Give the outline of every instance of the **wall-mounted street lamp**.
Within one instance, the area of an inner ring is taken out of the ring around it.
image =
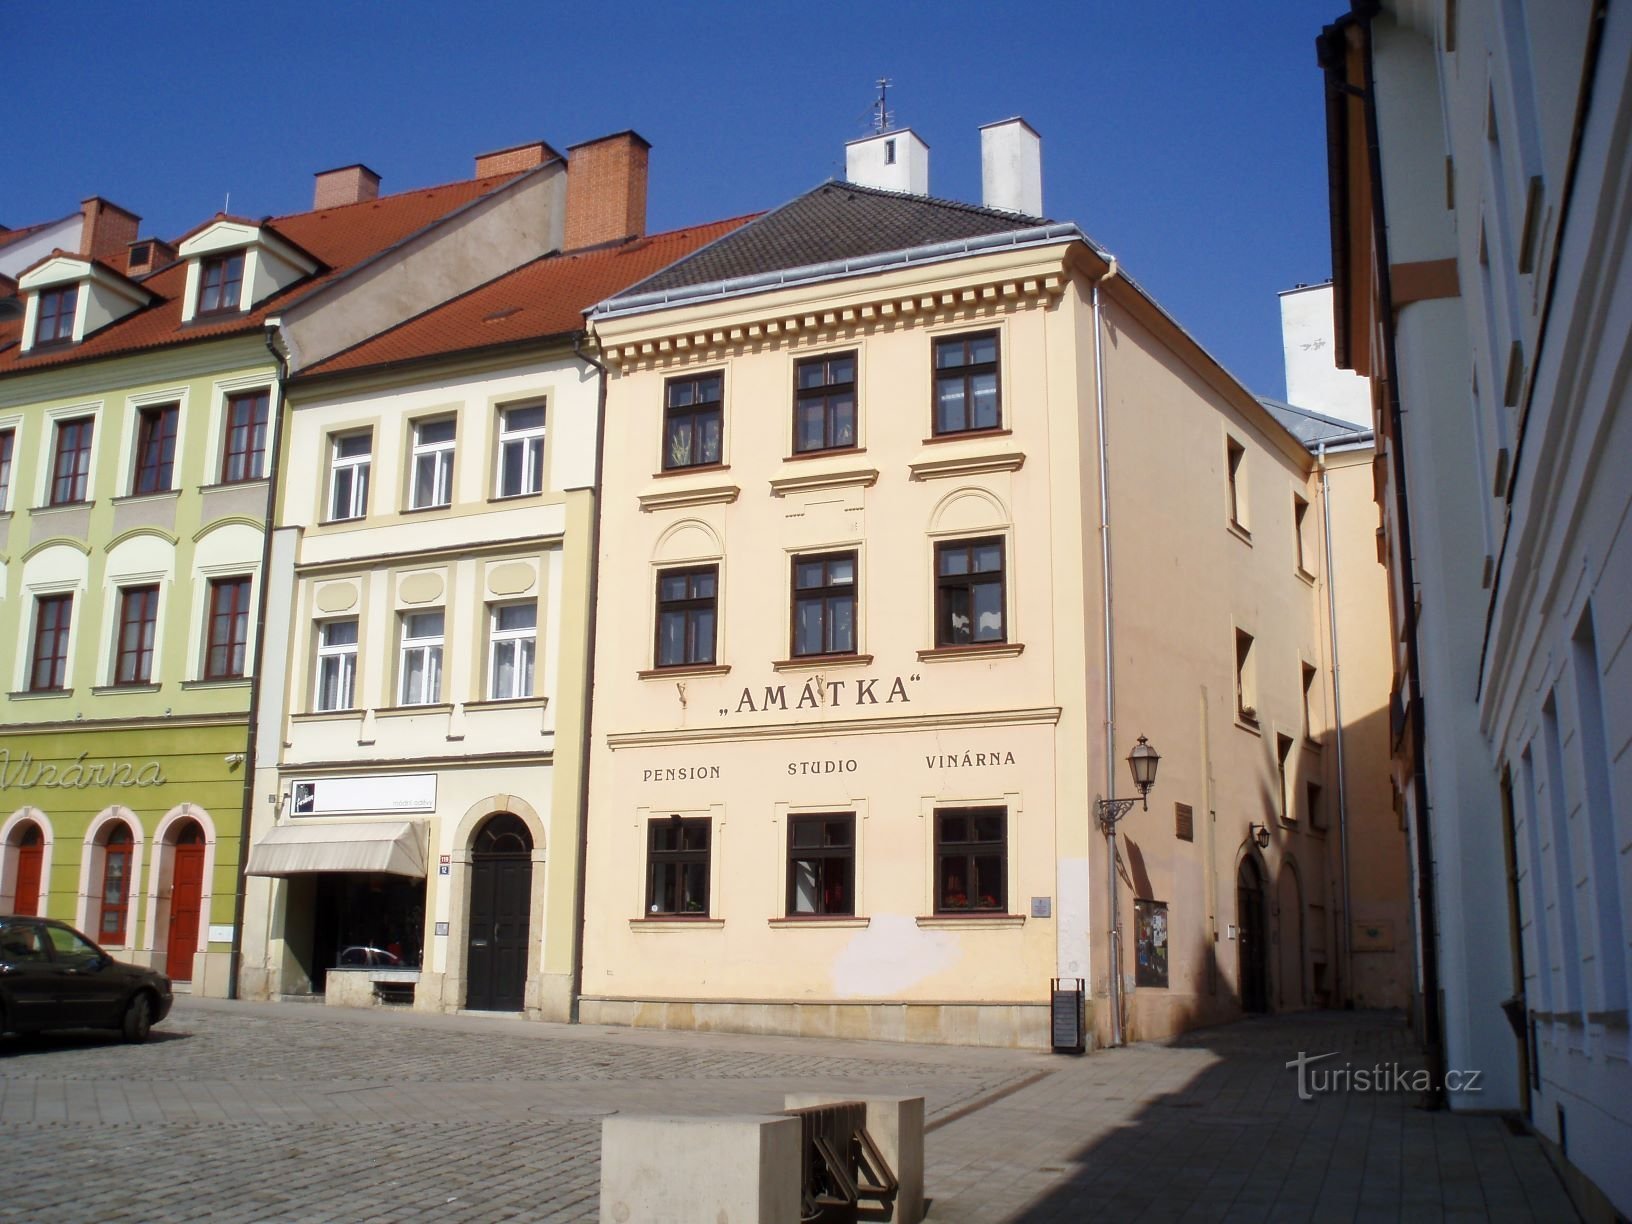
[[[1257,846],[1260,851],[1267,849],[1270,844],[1271,836],[1266,825],[1254,822],[1249,824],[1249,839]]]
[[[1095,801],[1095,812],[1108,843],[1110,879],[1110,910],[1111,914],[1109,992],[1111,1011],[1111,1047],[1123,1045],[1120,911],[1118,897],[1116,825],[1133,807],[1135,799],[1107,798]],[[1142,809],[1148,811],[1148,794],[1154,785],[1160,756],[1141,734],[1127,759]]]

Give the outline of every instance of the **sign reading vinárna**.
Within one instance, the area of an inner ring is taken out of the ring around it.
[[[55,789],[83,789],[89,787],[147,787],[163,785],[166,781],[159,761],[152,760],[139,764],[129,761],[103,761],[87,763],[88,752],[82,752],[70,763],[36,762],[30,752],[24,752],[14,762],[10,748],[0,748],[0,790]]]

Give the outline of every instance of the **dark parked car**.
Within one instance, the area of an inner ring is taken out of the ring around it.
[[[145,1041],[152,1025],[167,1016],[173,1001],[170,979],[151,970],[117,961],[75,929],[58,921],[33,917],[0,916],[0,1034],[58,1029],[117,1029],[129,1041]]]

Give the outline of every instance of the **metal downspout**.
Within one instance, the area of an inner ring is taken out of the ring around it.
[[[1353,994],[1351,930],[1352,915],[1349,829],[1344,751],[1340,669],[1341,665],[1335,589],[1336,569],[1333,553],[1329,477],[1326,462],[1326,442],[1319,444],[1317,458],[1321,479],[1321,493],[1326,560],[1326,578],[1333,694],[1334,738],[1340,844],[1340,872],[1343,902],[1343,919],[1339,932],[1343,984],[1340,993],[1346,1003],[1353,1005]]]
[[[580,333],[573,341],[573,356],[599,372],[594,473],[590,494],[592,511],[590,528],[585,663],[581,718],[581,756],[573,936],[573,956],[569,1018],[570,1023],[579,1023],[583,980],[583,954],[585,933],[589,803],[592,740],[591,733],[595,671],[601,510],[600,506],[606,433],[607,366],[583,350],[584,333]]]
[[[1104,723],[1105,753],[1105,799],[1110,800],[1115,795],[1114,760],[1115,755],[1114,642],[1106,432],[1106,405],[1102,355],[1101,284],[1118,273],[1114,255],[1108,259],[1106,271],[1092,284],[1092,296],[1099,493],[1099,525],[1102,571],[1105,708]],[[1121,936],[1115,825],[1111,825],[1106,835],[1108,848],[1110,961],[1107,978],[1111,1018],[1111,1047],[1124,1045],[1121,970]]]

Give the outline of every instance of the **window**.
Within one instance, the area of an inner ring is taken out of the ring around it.
[[[998,353],[998,332],[991,331],[937,339],[934,343],[934,434],[938,436],[999,428],[1001,424]]]
[[[897,152],[896,151],[896,142],[894,138],[885,140],[884,149],[885,156],[884,159],[886,165],[892,165],[896,163]]]
[[[1322,801],[1322,788],[1320,784],[1310,781],[1306,786],[1306,802],[1309,824],[1314,829],[1327,829],[1327,821]]]
[[[245,674],[251,581],[249,577],[211,579],[209,586],[210,601],[204,676],[206,680],[242,678]]]
[[[15,438],[15,430],[7,429],[0,432],[0,513],[9,509]]]
[[[851,352],[808,358],[795,365],[795,453],[803,453],[853,447],[857,444],[856,421],[856,352]]]
[[[114,946],[124,945],[127,941],[126,928],[129,904],[128,888],[133,844],[131,830],[121,821],[110,828],[103,843],[103,870],[99,896],[100,910],[97,926],[99,943]]]
[[[1303,731],[1304,738],[1311,743],[1315,741],[1311,699],[1317,673],[1316,668],[1304,662],[1301,667]]]
[[[151,683],[159,589],[157,585],[122,588],[119,594],[119,616],[113,684],[118,685],[145,685]]]
[[[35,344],[41,344],[70,341],[73,335],[79,288],[78,284],[59,288],[42,290],[38,296],[35,336]]]
[[[835,654],[852,654],[856,652],[857,554],[853,551],[822,556],[795,557],[793,561],[793,610],[792,653],[795,657]]]
[[[939,543],[935,547],[936,563],[936,646],[941,647],[1006,642],[1004,542],[1000,537]]]
[[[231,396],[227,400],[225,441],[220,479],[222,483],[234,483],[259,479],[263,476],[269,409],[269,393],[265,389]]]
[[[542,487],[546,410],[542,404],[500,410],[497,488],[499,497],[511,497],[539,493]]]
[[[406,613],[402,619],[402,631],[399,691],[399,706],[435,704],[440,701],[444,622],[444,612]]]
[[[667,380],[665,393],[663,469],[668,470],[722,463],[723,406],[723,375],[719,372]]]
[[[1313,575],[1309,564],[1310,554],[1306,544],[1306,524],[1309,507],[1309,503],[1299,495],[1293,494],[1293,501],[1296,569],[1300,574]]]
[[[647,913],[655,915],[706,917],[709,911],[710,823],[708,818],[671,817],[649,821]]]
[[[1006,811],[1005,807],[939,810],[935,813],[936,913],[954,913],[978,911],[1007,913],[1006,870]]]
[[[413,428],[412,467],[410,505],[416,509],[450,505],[457,422],[451,418],[433,421],[417,422]]]
[[[531,697],[534,692],[534,673],[536,638],[536,603],[494,606],[490,614],[490,638],[489,699],[500,700]]]
[[[94,419],[86,417],[58,422],[56,428],[56,444],[53,464],[50,504],[58,506],[86,501]]]
[[[1296,818],[1294,793],[1290,788],[1289,768],[1294,742],[1293,738],[1282,734],[1276,734],[1276,754],[1279,785],[1278,799],[1280,816],[1283,821],[1293,822]]]
[[[66,687],[68,650],[73,598],[71,594],[40,596],[37,601],[35,629],[28,688],[35,692],[62,690]]]
[[[358,623],[355,619],[328,621],[320,626],[316,694],[316,710],[321,711],[348,710],[354,708],[357,667]]]
[[[854,916],[854,836],[855,816],[851,813],[790,816],[786,910],[788,916],[813,915]]]
[[[1256,697],[1251,665],[1254,640],[1253,636],[1237,628],[1235,632],[1235,652],[1237,715],[1242,720],[1255,725],[1257,721]]]
[[[658,576],[656,666],[665,667],[714,664],[715,658],[717,591],[717,565],[689,569],[661,571]]]
[[[244,253],[239,251],[203,260],[201,264],[198,315],[239,311],[244,267]]]
[[[1226,454],[1230,524],[1242,531],[1246,531],[1244,491],[1244,473],[1242,469],[1245,453],[1243,446],[1234,439],[1226,437]]]
[[[371,430],[332,437],[331,442],[331,486],[329,508],[329,521],[339,521],[360,518],[366,514],[371,463],[372,437]]]
[[[135,474],[131,492],[137,495],[171,491],[172,485],[179,406],[174,404],[142,408],[139,413]]]

